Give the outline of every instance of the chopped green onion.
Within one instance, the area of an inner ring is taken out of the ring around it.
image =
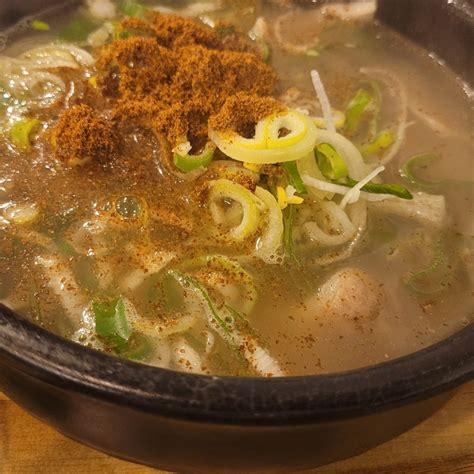
[[[414,156],[405,163],[400,170],[401,177],[417,191],[421,191],[432,194],[443,194],[450,193],[457,198],[464,195],[470,198],[474,195],[474,182],[465,180],[453,179],[444,179],[440,181],[430,181],[422,178],[417,174],[419,170],[426,168],[433,162],[440,159],[440,155],[435,153],[425,153]]]
[[[131,334],[127,323],[125,306],[123,298],[119,298],[109,302],[102,302],[94,300],[92,303],[92,308],[95,318],[95,325],[96,333],[104,338],[109,343],[119,347],[124,348],[128,341]]]
[[[69,42],[82,42],[86,41],[90,33],[96,30],[101,24],[87,17],[82,17],[82,18],[74,20],[68,25],[59,32],[59,38],[64,41]]]
[[[235,326],[238,330],[247,332],[255,338],[261,341],[263,346],[268,346],[267,342],[262,340],[261,336],[259,335],[255,329],[250,326],[248,318],[247,319],[246,314],[239,311],[229,304],[225,304],[225,307],[229,313],[234,322]]]
[[[129,329],[127,321],[125,304],[123,298],[119,298],[111,302],[105,302],[93,301],[92,307],[95,317],[95,321],[96,333],[104,339],[106,343],[110,344],[117,355],[124,358],[135,360],[143,360],[150,356],[152,352],[152,347],[149,338],[140,333],[132,333]]]
[[[436,246],[433,257],[428,267],[418,272],[411,274],[404,282],[411,291],[418,295],[431,295],[446,290],[453,283],[455,262],[450,261],[440,239]]]
[[[147,37],[147,34],[145,32],[138,30],[140,29],[130,28],[122,29],[119,23],[114,26],[113,37],[114,40],[123,39],[127,39],[133,37]]]
[[[145,15],[148,10],[149,9],[140,3],[133,0],[121,0],[119,3],[119,10],[123,15],[133,17],[140,17]]]
[[[271,53],[270,47],[266,41],[262,37],[258,35],[252,30],[248,33],[248,37],[255,43],[261,58],[265,63],[269,60]],[[225,25],[223,26],[216,26],[216,31],[218,31],[221,36],[224,36],[236,33],[236,28],[232,25]]]
[[[266,41],[258,37],[255,41],[257,47],[259,51],[261,59],[265,62],[267,62],[270,58],[271,52],[270,47]]]
[[[74,276],[79,285],[84,288],[91,292],[97,291],[100,285],[99,281],[94,272],[95,268],[94,261],[91,257],[87,256],[80,256],[73,264],[72,271],[73,269]],[[64,245],[70,245],[65,242],[63,240]]]
[[[382,96],[378,82],[373,80],[367,81],[362,81],[362,84],[370,87],[373,98],[371,103],[367,109],[368,112],[369,108],[371,112],[371,116],[369,120],[369,126],[368,135],[370,139],[374,139],[377,134],[378,124],[378,120],[380,112],[382,101]]]
[[[37,119],[25,119],[19,121],[14,124],[10,131],[10,136],[13,143],[19,148],[25,150],[29,150],[31,146],[31,140],[32,136],[37,129],[42,123]]]
[[[181,172],[189,172],[201,167],[205,167],[210,164],[214,156],[215,146],[212,142],[208,142],[201,153],[194,155],[189,154],[189,151],[187,151],[188,143],[175,147],[173,157],[174,164]]]
[[[227,311],[227,315],[222,318],[209,294],[201,285],[197,280],[177,270],[171,270],[167,273],[174,278],[182,286],[184,290],[188,289],[194,292],[201,300],[205,305],[208,318],[210,324],[213,329],[220,333],[221,337],[229,344],[229,346],[243,362],[241,338],[234,326],[235,322],[235,311],[229,311],[226,304],[221,310]],[[245,321],[245,317],[241,321],[239,317],[239,322]]]
[[[363,191],[375,194],[388,194],[396,196],[400,198],[409,200],[413,199],[413,196],[407,188],[402,185],[397,184],[375,183],[370,182],[365,185],[360,189]],[[337,183],[348,187],[353,187],[359,182],[348,177],[346,182],[339,182]]]
[[[231,331],[229,327],[225,321],[219,315],[209,294],[201,285],[197,280],[176,270],[168,270],[168,275],[172,276],[184,289],[189,288],[193,290],[198,293],[200,297],[204,300],[215,323],[219,325],[227,336],[229,336]]]
[[[153,352],[153,348],[150,340],[147,336],[136,332],[131,334],[127,343],[125,346],[117,348],[116,352],[120,357],[132,360],[142,361],[143,360],[148,359]]]
[[[161,297],[166,311],[175,312],[181,312],[185,309],[184,300],[183,288],[173,275],[166,274],[155,277],[158,279],[158,284],[161,285],[160,297]],[[156,291],[155,285],[150,288],[150,294],[149,296],[150,300],[156,298]]]
[[[319,57],[320,55],[320,51],[315,47],[311,48],[310,47],[307,51],[306,49],[305,55],[309,57]]]
[[[347,176],[348,172],[347,166],[344,160],[330,144],[326,143],[322,143],[317,146],[315,150],[316,160],[319,168],[324,177],[331,180],[337,180]]]
[[[54,240],[55,243],[59,251],[63,254],[70,257],[77,257],[80,255],[71,244],[64,240],[62,236],[58,235]]]
[[[297,166],[296,161],[287,162],[283,163],[283,166],[287,172],[290,184],[295,188],[296,192],[303,194],[307,194],[307,189],[303,182],[298,170]]]
[[[250,274],[241,266],[239,262],[235,261],[228,257],[223,255],[206,255],[187,260],[181,263],[180,267],[186,269],[192,268],[198,266],[203,266],[207,265],[212,266],[217,266],[237,277],[248,282],[253,280]]]
[[[32,20],[30,24],[32,28],[33,29],[39,31],[49,31],[50,29],[50,25],[46,22],[39,20]]]
[[[367,155],[374,155],[387,148],[392,145],[395,140],[395,134],[390,130],[385,130],[380,132],[375,139],[366,144],[361,147],[362,154]]]
[[[356,94],[351,100],[348,105],[345,112],[346,117],[345,128],[346,133],[350,135],[354,134],[357,130],[359,126],[361,119],[362,115],[367,109],[373,100],[373,96],[367,91],[363,89],[359,89]]]
[[[206,255],[184,261],[180,264],[180,268],[185,270],[203,266],[214,267],[225,272],[233,277],[234,281],[240,284],[243,288],[243,294],[241,298],[242,311],[246,314],[250,314],[254,307],[258,299],[258,292],[251,274],[238,262],[224,255]],[[174,288],[170,287],[168,291],[172,294]]]
[[[416,175],[418,171],[425,168],[433,162],[439,159],[441,155],[434,153],[425,153],[423,154],[418,154],[407,161],[400,170],[401,176],[417,190],[428,192],[437,192],[439,188],[440,183],[425,180]]]

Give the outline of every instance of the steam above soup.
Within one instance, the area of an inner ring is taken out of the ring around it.
[[[436,342],[472,322],[473,233],[472,130],[471,92],[425,53],[373,21],[368,3],[307,9],[268,2],[260,10],[256,2],[172,3],[172,8],[156,3],[90,1],[75,11],[31,19],[9,35],[7,47],[0,59],[0,146],[2,150],[0,194],[0,290],[2,302],[52,331],[97,350],[160,367],[205,374],[276,376],[323,373],[356,368],[404,355]]]

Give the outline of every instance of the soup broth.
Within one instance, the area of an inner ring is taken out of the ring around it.
[[[472,282],[474,275],[473,223],[472,92],[440,60],[374,21],[368,13],[358,18],[351,7],[306,8],[275,2],[208,2],[116,3],[94,0],[66,14],[56,12],[21,23],[24,27],[10,32],[0,59],[0,170],[0,295],[3,303],[46,329],[97,350],[160,367],[215,375],[268,376],[317,374],[358,368],[406,355],[441,340],[473,322]]]

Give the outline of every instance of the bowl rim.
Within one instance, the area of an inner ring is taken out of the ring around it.
[[[150,366],[122,359],[99,352],[51,333],[20,316],[0,303],[0,376],[2,364],[61,389],[162,417],[208,423],[273,426],[278,425],[307,424],[355,417],[393,408],[437,395],[474,378],[474,322],[450,337],[414,353],[375,365],[338,373],[306,376],[296,376],[273,378],[211,376],[179,372]]]

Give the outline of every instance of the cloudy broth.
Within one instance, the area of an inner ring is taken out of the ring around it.
[[[171,150],[176,144],[137,120],[115,121],[118,98],[100,90],[103,73],[95,63],[109,43],[133,39],[134,30],[118,38],[113,31],[115,19],[93,19],[90,34],[104,27],[104,45],[76,39],[71,43],[87,53],[86,59],[63,51],[71,65],[31,66],[32,58],[19,56],[37,46],[50,44],[75,21],[84,21],[85,7],[66,18],[45,16],[49,31],[31,30],[9,38],[0,63],[1,113],[0,211],[0,296],[3,303],[50,331],[107,353],[161,367],[200,373],[267,376],[315,374],[342,371],[379,363],[420,350],[449,336],[473,322],[474,302],[472,293],[474,270],[472,92],[455,75],[432,55],[370,19],[342,20],[333,13],[278,6],[269,1],[242,22],[230,8],[198,12],[196,20],[223,30],[216,22],[220,16],[246,29],[257,20],[249,41],[275,70],[278,77],[273,97],[296,112],[303,124],[305,117],[318,117],[316,135],[326,136],[341,159],[346,159],[338,144],[349,139],[363,161],[364,174],[332,179],[320,174],[309,176],[308,168],[297,168],[307,188],[299,202],[292,200],[288,170],[279,161],[251,167],[246,160],[230,159],[218,142],[212,161],[192,172],[175,169]],[[65,110],[73,110],[86,103],[113,139],[113,158],[75,156],[67,162],[58,158],[58,144],[74,123],[57,132]],[[350,177],[360,181],[380,164],[385,167],[370,183],[400,185],[412,198],[369,199],[370,187],[356,201],[343,205],[344,194],[310,187],[311,178],[344,187]],[[331,104],[337,130],[330,136],[310,77],[316,68]],[[274,216],[282,216],[277,246],[265,255],[261,249],[274,215],[268,199],[277,204]],[[247,213],[239,202],[248,203],[260,220],[243,238],[234,238]],[[368,104],[356,118],[350,103],[365,94]],[[22,88],[22,81],[39,73],[45,74],[39,82]],[[188,3],[174,13],[193,16]],[[243,188],[231,194],[229,181]],[[391,137],[380,147],[376,137]],[[191,154],[203,144],[196,138]],[[394,157],[383,162],[395,145]],[[287,192],[283,205],[278,193]],[[359,120],[351,131],[350,119]],[[345,124],[336,123],[341,113]]]

